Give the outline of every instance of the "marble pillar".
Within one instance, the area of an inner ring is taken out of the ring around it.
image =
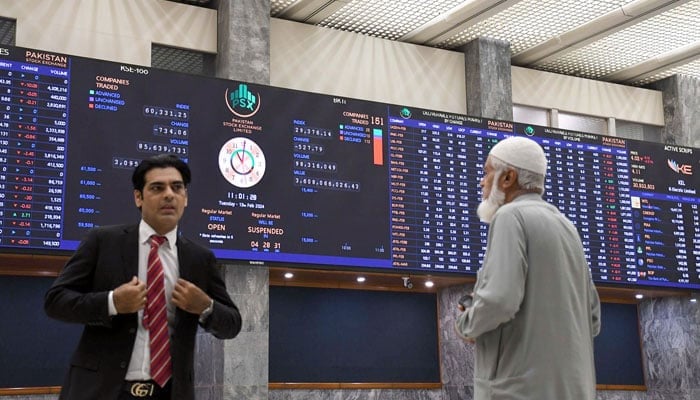
[[[700,104],[700,79],[682,75],[674,75],[649,85],[651,89],[662,91],[665,124],[661,135],[663,143],[694,147],[700,147]]]
[[[473,399],[474,350],[474,345],[466,342],[459,337],[454,328],[455,321],[459,313],[456,306],[460,297],[472,291],[474,285],[466,286],[460,285],[441,289],[438,294],[440,309],[440,346],[441,368],[443,387],[443,400]]]
[[[647,300],[640,305],[640,324],[643,346],[643,354],[646,361],[645,371],[648,391],[648,399],[659,400],[673,399],[684,400],[700,399],[700,358],[698,354],[700,350],[700,304],[690,302],[688,297],[670,297]]]
[[[512,121],[513,115],[511,68],[511,57],[510,46],[508,42],[487,38],[476,38],[462,47],[465,57],[465,65],[467,114],[472,116]]]
[[[225,264],[223,270],[228,292],[241,311],[243,322],[242,332],[235,339],[222,341],[201,334],[196,361],[200,372],[195,379],[198,400],[268,400],[269,272],[268,267],[231,264]],[[270,27],[269,0],[215,0],[211,5],[217,9],[218,39],[216,62],[216,77],[262,84],[269,84],[270,65],[269,34]]]
[[[598,390],[596,400],[693,400],[700,399],[700,359],[697,355],[700,351],[700,304],[690,302],[688,297],[665,297],[646,300],[639,304],[639,322],[643,356],[643,366],[647,391],[607,390]]]
[[[228,292],[242,314],[242,330],[236,338],[222,341],[199,329],[195,358],[195,390],[197,400],[266,400],[268,396],[268,386],[269,288],[268,267],[230,264],[223,264],[222,269]]]
[[[216,76],[220,78],[245,81],[250,83],[269,84],[270,78],[270,0],[215,0],[213,5],[217,7],[218,37],[216,64]]]
[[[269,271],[267,267],[261,266],[247,266],[227,265],[225,275],[227,288],[233,299],[241,311],[243,322],[242,330],[236,339],[223,341],[223,351],[219,356],[223,356],[223,399],[230,400],[268,400],[269,340]]]
[[[511,121],[513,117],[510,43],[488,38],[478,38],[464,45],[465,64],[467,115]],[[441,368],[443,386],[441,398],[445,400],[473,399],[474,347],[457,336],[453,326],[458,315],[456,307],[459,298],[465,293],[471,291],[472,287],[452,286],[440,290],[438,294],[440,309],[440,346]]]

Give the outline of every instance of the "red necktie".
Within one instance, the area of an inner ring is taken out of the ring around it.
[[[163,266],[158,253],[158,249],[167,239],[166,237],[153,235],[150,239],[151,248],[148,256],[147,279],[147,301],[143,316],[144,327],[149,330],[150,344],[150,365],[151,377],[162,388],[171,376],[171,360],[165,291]]]

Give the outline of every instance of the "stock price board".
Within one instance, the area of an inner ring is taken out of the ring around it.
[[[479,183],[489,148],[508,135],[528,135],[541,144],[549,159],[545,198],[569,217],[580,231],[595,282],[700,289],[700,207],[697,149],[581,133],[468,116],[191,75],[8,46],[0,59],[0,251],[5,252],[66,253],[74,250],[87,230],[98,226],[139,221],[129,180],[134,167],[144,158],[159,153],[174,153],[188,162],[193,174],[188,206],[179,228],[185,235],[212,249],[218,258],[256,263],[290,263],[405,271],[476,273],[484,254],[487,228],[474,213],[481,199]]]

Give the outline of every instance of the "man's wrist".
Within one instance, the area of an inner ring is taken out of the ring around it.
[[[114,292],[113,290],[108,292],[108,312],[109,316],[114,316],[118,314],[115,303],[114,302]]]
[[[202,321],[206,320],[206,319],[213,311],[214,302],[213,299],[211,299],[208,307],[206,308],[200,313],[199,320]]]

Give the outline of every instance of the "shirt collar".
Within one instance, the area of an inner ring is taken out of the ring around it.
[[[157,235],[154,229],[147,223],[142,219],[139,225],[139,243],[147,243],[149,239],[152,235]],[[164,235],[167,239],[167,245],[170,249],[176,243],[177,235],[177,225],[174,229],[168,232]]]
[[[532,193],[525,193],[518,196],[511,200],[511,202],[521,201],[530,200],[543,200],[542,196],[538,193],[534,193],[530,192]]]

